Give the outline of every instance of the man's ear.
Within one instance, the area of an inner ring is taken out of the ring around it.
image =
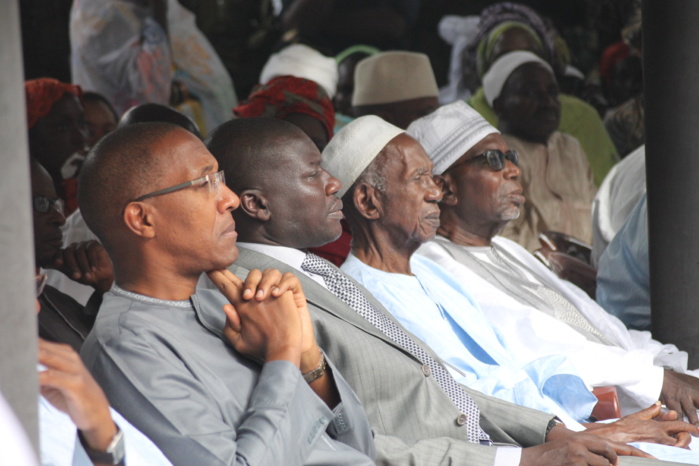
[[[154,216],[150,206],[142,202],[130,202],[125,209],[122,218],[127,227],[138,236],[149,239],[156,236],[155,227]]]
[[[242,191],[239,195],[240,201],[240,205],[239,209],[251,218],[266,222],[271,218],[271,213],[269,209],[269,203],[260,190],[253,189]]]
[[[440,202],[441,205],[452,206],[456,205],[459,202],[454,192],[455,190],[455,184],[452,177],[447,173],[445,173],[441,175],[434,175],[433,178],[434,181],[438,186],[442,192],[443,196]]]
[[[355,187],[353,194],[353,203],[358,213],[365,218],[375,220],[379,219],[382,214],[382,210],[380,200],[378,197],[379,192],[372,186],[366,183],[361,183]]]

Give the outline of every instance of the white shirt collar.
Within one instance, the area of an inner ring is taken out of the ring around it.
[[[326,288],[325,282],[321,276],[307,272],[300,268],[305,258],[307,253],[303,251],[294,248],[283,246],[244,242],[237,242],[238,246],[258,252],[267,255],[276,259],[304,274]]]

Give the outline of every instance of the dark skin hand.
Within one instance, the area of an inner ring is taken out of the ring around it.
[[[699,427],[678,420],[678,413],[674,411],[662,413],[660,401],[650,407],[609,424],[600,423],[584,424],[588,432],[615,441],[624,443],[635,442],[649,442],[685,448],[689,445],[692,436],[699,436]]]
[[[232,304],[223,306],[227,317],[224,335],[236,350],[259,361],[287,360],[295,364],[303,374],[310,372],[319,366],[322,353],[315,340],[312,324],[305,297],[298,278],[290,273],[281,274],[278,270],[268,269],[263,272],[256,270],[250,272],[244,282],[228,270],[210,271],[207,275]],[[310,383],[310,388],[332,409],[341,401],[329,366],[324,375]]]
[[[661,392],[660,400],[670,409],[686,415],[690,423],[695,425],[699,424],[699,420],[696,409],[699,405],[699,379],[689,375],[683,374],[668,370],[665,370],[663,384]]]
[[[520,464],[521,466],[550,465],[586,465],[603,466],[618,464],[618,456],[635,456],[653,458],[652,456],[626,444],[612,441],[584,432],[573,432],[562,426],[556,426],[551,431],[545,443],[537,446],[523,449]]]
[[[39,362],[47,368],[39,374],[39,382],[41,394],[55,407],[68,415],[83,435],[88,444],[96,450],[105,451],[116,434],[117,430],[116,426],[112,420],[107,399],[100,387],[83,364],[78,354],[68,345],[49,342],[39,339],[39,349],[38,354]]]
[[[90,286],[101,293],[107,292],[111,287],[114,280],[113,267],[110,259],[105,249],[99,242],[93,240],[84,242],[71,244],[67,248],[60,250],[53,264],[46,268],[56,269],[63,273],[70,278],[82,284]]]

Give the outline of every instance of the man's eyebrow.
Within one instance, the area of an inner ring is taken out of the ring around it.
[[[213,170],[213,165],[206,165],[200,172],[200,177],[204,176],[209,173]]]

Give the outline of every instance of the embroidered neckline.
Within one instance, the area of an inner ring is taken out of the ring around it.
[[[122,289],[115,283],[110,291],[116,294],[126,298],[145,303],[163,305],[182,308],[191,308],[192,304],[190,300],[173,301],[171,300],[163,300],[147,296]]]

